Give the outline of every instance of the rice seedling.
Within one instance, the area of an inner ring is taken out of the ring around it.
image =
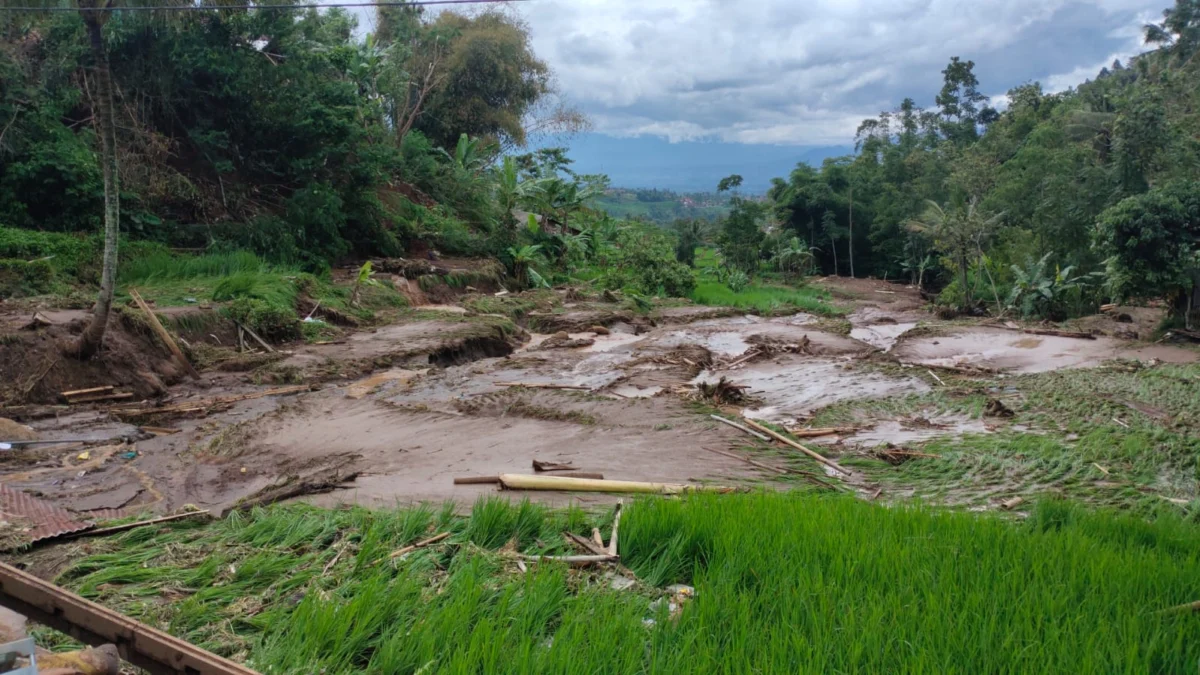
[[[98,550],[67,568],[58,582],[266,672],[553,672],[557,673],[704,672],[1186,672],[1200,657],[1200,623],[1192,616],[1158,611],[1200,598],[1200,528],[1169,515],[1152,522],[1053,502],[1041,503],[1025,523],[913,505],[889,509],[843,497],[830,498],[792,492],[643,499],[632,505],[621,521],[621,555],[643,584],[615,592],[601,573],[550,563],[527,563],[528,572],[519,571],[514,553],[566,552],[565,530],[586,535],[594,525],[608,533],[607,515],[482,499],[468,515],[456,516],[453,507],[377,511],[289,506],[236,514],[216,523],[136,530],[97,544]],[[693,584],[695,597],[673,611],[654,587],[676,582]],[[393,558],[390,552],[439,531],[451,534],[444,542]]]

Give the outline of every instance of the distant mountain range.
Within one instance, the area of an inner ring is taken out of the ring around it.
[[[571,168],[579,173],[603,173],[610,177],[612,185],[630,188],[659,188],[685,192],[712,192],[720,179],[734,173],[742,175],[744,179],[743,192],[760,193],[767,191],[772,177],[786,177],[799,161],[819,166],[825,158],[850,154],[854,149],[849,146],[798,146],[756,145],[695,141],[672,143],[658,137],[651,136],[619,138],[596,133],[580,134],[568,141],[553,142],[547,144],[569,146],[569,156],[576,161]]]

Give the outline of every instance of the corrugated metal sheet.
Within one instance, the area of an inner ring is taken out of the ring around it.
[[[0,483],[0,517],[16,528],[20,538],[26,543],[33,543],[41,540],[87,529],[94,525],[90,522],[79,520],[75,514],[19,490]]]

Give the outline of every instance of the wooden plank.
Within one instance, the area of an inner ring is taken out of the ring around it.
[[[130,289],[129,293],[137,305],[147,316],[153,330],[165,344],[176,359],[187,371],[193,379],[199,380],[200,376],[184,355],[169,333],[162,325],[157,316],[147,305],[136,289]]]
[[[181,675],[202,673],[206,675],[257,675],[256,671],[207,651],[111,610],[9,565],[0,563],[0,604],[33,620],[65,633],[93,647],[112,643],[123,659],[156,675]]]

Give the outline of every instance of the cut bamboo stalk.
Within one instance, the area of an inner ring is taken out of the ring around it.
[[[137,290],[130,288],[129,293],[137,305],[147,316],[153,330],[166,345],[171,353],[185,368],[193,379],[199,380],[200,376],[184,355],[169,333],[162,325],[157,316],[148,306],[141,297]]]
[[[72,538],[88,536],[102,536],[121,532],[145,526],[158,524],[197,516],[210,514],[209,510],[205,509],[146,520],[106,528],[87,530],[65,535],[61,538]]]
[[[1197,601],[1188,603],[1168,608],[1160,611],[1160,613],[1177,613],[1200,612],[1200,601]]]
[[[927,372],[942,386],[946,386],[944,381],[930,369],[927,368]]]
[[[1001,503],[1001,507],[1005,510],[1011,510],[1022,504],[1025,501],[1023,497],[1018,496],[1011,499],[1005,501]]]
[[[439,542],[451,536],[451,533],[445,532],[408,546],[403,547],[391,553],[389,558],[393,559],[418,549],[426,547]]]
[[[786,475],[790,470],[761,463],[749,458],[740,456],[733,453],[711,448],[704,448],[711,452],[743,461],[751,465],[770,471]]]
[[[110,385],[108,386],[104,386],[85,389],[61,392],[62,397],[69,399],[74,397],[113,392],[114,386]]]
[[[571,564],[585,564],[602,563],[619,562],[620,558],[612,555],[576,555],[554,556],[547,555],[541,556],[521,554],[520,557],[525,560],[538,561],[554,561],[563,562]]]
[[[736,428],[748,434],[765,441],[771,440],[766,436],[728,419],[711,413],[710,417],[715,420]]]
[[[592,540],[600,549],[604,549],[604,545],[603,541],[602,536],[598,528],[592,528]]]
[[[495,484],[501,482],[500,476],[471,476],[469,477],[458,477],[454,479],[454,484],[458,485],[481,484]],[[599,480],[603,480],[605,476],[601,473],[589,472],[567,472],[557,474],[557,476],[564,477]]]
[[[776,440],[799,450],[820,463],[846,476],[852,476],[851,472],[845,469],[835,462],[809,449],[801,444],[747,418],[743,418],[743,421],[752,428],[770,436]]]
[[[807,438],[818,437],[836,434],[851,434],[857,432],[857,429],[848,427],[844,428],[838,427],[832,427],[828,428],[796,429],[790,429],[789,433],[798,438]]]
[[[619,499],[615,507],[614,518],[610,540],[607,549],[607,553],[612,556],[618,557],[618,531],[620,519],[622,511],[622,503]]]
[[[723,493],[732,492],[735,488],[719,486],[704,486],[648,482],[605,480],[514,474],[503,474],[499,476],[502,488],[511,489],[570,491],[585,492],[624,493],[680,494],[687,492],[712,492]]]

